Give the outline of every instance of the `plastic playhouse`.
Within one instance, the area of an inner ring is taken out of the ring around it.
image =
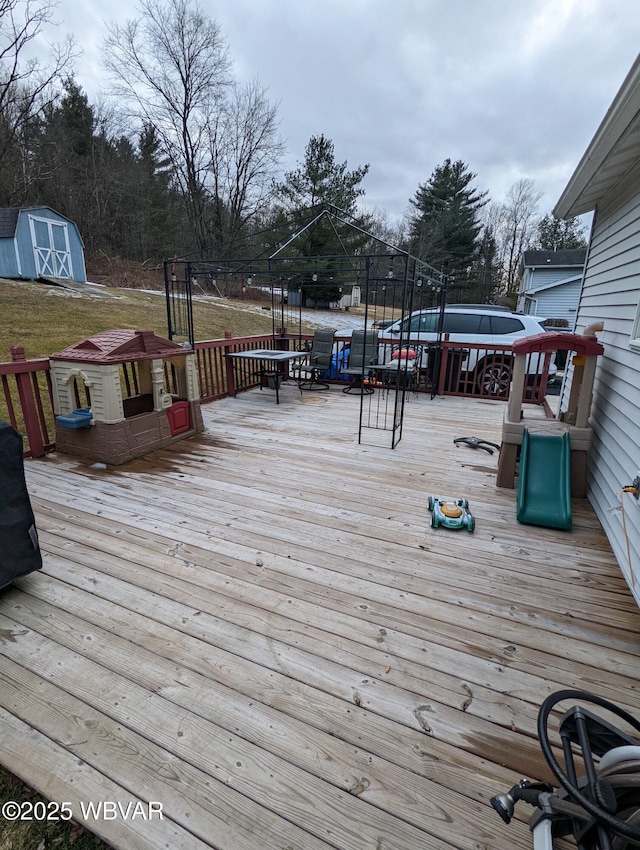
[[[123,329],[99,333],[51,356],[50,367],[56,423],[56,448],[60,451],[112,464],[121,464],[204,430],[199,401],[198,380],[194,352],[174,342],[155,335],[153,331]]]
[[[517,517],[520,522],[554,528],[571,528],[571,497],[582,498],[586,496],[587,472],[587,457],[593,433],[588,423],[591,409],[597,356],[605,350],[594,336],[546,332],[514,342],[514,357],[511,390],[503,421],[502,440],[496,485],[513,489],[517,462],[520,454],[517,508]],[[527,357],[550,357],[557,350],[573,352],[571,382],[568,399],[564,410],[552,419],[524,415],[523,402],[526,393]]]

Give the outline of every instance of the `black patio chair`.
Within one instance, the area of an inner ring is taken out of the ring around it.
[[[298,365],[298,384],[300,391],[328,389],[329,384],[319,379],[321,374],[331,369],[332,362],[334,339],[337,329],[329,328],[320,328],[315,330],[311,349]]]
[[[349,357],[348,366],[340,370],[340,374],[353,376],[355,380],[342,390],[345,394],[356,391],[362,394],[372,394],[374,391],[372,387],[365,385],[364,381],[378,361],[378,330],[354,330],[352,334]]]

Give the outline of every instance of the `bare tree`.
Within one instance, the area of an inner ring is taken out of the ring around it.
[[[270,103],[259,81],[255,80],[243,87],[233,85],[217,118],[209,127],[210,153],[210,175],[212,186],[213,228],[216,236],[214,247],[219,256],[229,256],[240,237],[245,233],[247,226],[265,211],[270,200],[274,174],[284,154],[284,144],[278,135],[277,107]]]
[[[69,72],[71,64],[76,55],[73,38],[69,37],[63,44],[53,44],[47,61],[27,56],[31,43],[52,20],[55,4],[49,0],[0,0],[0,172],[3,186],[1,202],[10,203],[15,197],[26,196],[30,177],[25,139],[29,125],[59,97],[61,89],[58,85]]]
[[[381,208],[377,207],[368,211],[366,218],[365,225],[366,229],[378,240],[385,245],[390,247],[404,249],[408,238],[407,234],[409,226],[408,212],[405,218],[396,219],[390,218],[387,212]]]
[[[202,250],[226,251],[263,202],[272,172],[282,155],[282,144],[277,138],[276,108],[269,105],[264,92],[256,82],[242,89],[231,81],[229,53],[217,23],[208,18],[196,3],[185,0],[140,0],[141,17],[124,25],[112,24],[108,29],[105,63],[115,82],[113,93],[128,105],[130,115],[140,124],[153,127],[165,153],[169,157],[197,247]]]
[[[220,106],[224,91],[228,85],[230,61],[227,48],[217,24],[206,17],[197,4],[191,8],[187,0],[140,0],[142,16],[123,25],[111,23],[105,43],[105,64],[115,81],[113,93],[120,98],[121,105],[128,104],[133,117],[155,129],[166,153],[171,159],[175,175],[187,206],[187,214],[199,248],[207,248],[205,185],[209,162],[209,147],[207,129]]]
[[[517,296],[518,280],[518,268],[521,255],[535,240],[539,218],[538,204],[543,194],[535,190],[535,180],[528,178],[522,178],[514,183],[508,191],[501,211],[498,237],[501,244],[501,255],[504,271],[504,284],[507,296]]]

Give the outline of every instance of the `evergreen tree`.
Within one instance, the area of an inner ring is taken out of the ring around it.
[[[368,163],[349,172],[346,162],[336,162],[333,142],[321,134],[310,139],[305,151],[305,158],[296,170],[286,174],[284,182],[275,187],[279,203],[275,212],[274,222],[282,225],[286,219],[290,225],[290,230],[299,231],[319,216],[318,222],[303,231],[291,246],[290,252],[306,258],[323,257],[321,261],[315,260],[302,284],[303,294],[312,298],[316,303],[338,300],[341,284],[350,282],[341,271],[339,256],[358,253],[366,240],[359,231],[336,220],[331,214],[321,215],[325,209],[343,219],[347,219],[358,228],[365,229],[367,218],[358,214],[357,201],[364,193],[361,184],[369,169]],[[311,279],[312,274],[318,277],[316,282]]]
[[[95,182],[94,166],[95,116],[87,97],[72,76],[64,80],[64,92],[59,102],[49,108],[40,128],[39,143],[33,159],[38,171],[38,200],[56,209],[79,224],[82,230],[85,246],[91,248],[95,246],[100,220],[96,213],[95,205],[98,199],[94,192]]]
[[[486,203],[487,193],[479,191],[471,185],[476,177],[464,162],[447,160],[441,165],[437,166],[426,184],[421,184],[410,202],[413,209],[409,216],[410,251],[418,257],[447,274],[450,286],[468,287],[473,279],[470,273],[477,255],[477,241],[482,228],[480,212]]]
[[[309,208],[333,206],[350,215],[356,215],[357,199],[365,193],[360,184],[368,172],[370,165],[364,165],[352,171],[347,171],[347,162],[336,163],[333,142],[322,135],[311,138],[305,150],[305,158],[296,171],[286,173],[284,182],[278,186],[278,192],[283,202],[283,206],[291,213],[299,213]]]
[[[555,219],[552,215],[547,214],[538,222],[537,231],[536,247],[541,250],[559,251],[557,250],[583,248],[587,246],[584,231],[577,217],[566,220]]]
[[[180,214],[181,206],[171,186],[172,180],[172,172],[169,159],[161,154],[161,142],[153,126],[145,125],[139,135],[137,148],[132,169],[132,180],[130,186],[129,208],[132,214],[131,228],[134,239],[131,245],[133,256],[142,259],[161,259],[169,254],[172,246],[181,245],[180,232]]]
[[[163,259],[174,245],[183,245],[184,237],[175,211],[180,206],[170,188],[171,173],[167,170],[167,161],[158,154],[158,141],[150,128],[144,128],[137,144],[125,135],[114,137],[108,130],[108,120],[96,116],[96,111],[72,77],[64,83],[64,95],[33,128],[29,164],[37,178],[30,181],[33,187],[29,203],[49,205],[79,224],[87,253],[102,251],[131,260]]]
[[[92,144],[95,118],[93,108],[89,105],[88,98],[72,77],[66,80],[64,86],[65,93],[58,109],[58,116],[64,130],[67,147],[78,157],[85,157],[90,153]]]

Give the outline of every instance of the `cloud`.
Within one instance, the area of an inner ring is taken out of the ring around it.
[[[535,0],[507,3],[502,0],[221,0],[211,5],[201,0],[202,9],[218,22],[231,48],[236,76],[243,80],[258,78],[278,105],[288,154],[284,169],[295,168],[311,135],[323,134],[333,140],[338,161],[347,160],[351,169],[368,162],[371,169],[364,182],[369,205],[386,210],[390,217],[400,217],[417,188],[445,158],[463,159],[478,176],[477,183],[499,202],[515,179],[532,178],[543,195],[544,212],[553,207],[634,60],[640,43],[640,20],[636,0]],[[104,82],[96,70],[105,16],[120,21],[137,14],[124,0],[115,0],[106,7],[96,0],[61,0],[58,15],[86,48],[77,79],[93,99]]]

